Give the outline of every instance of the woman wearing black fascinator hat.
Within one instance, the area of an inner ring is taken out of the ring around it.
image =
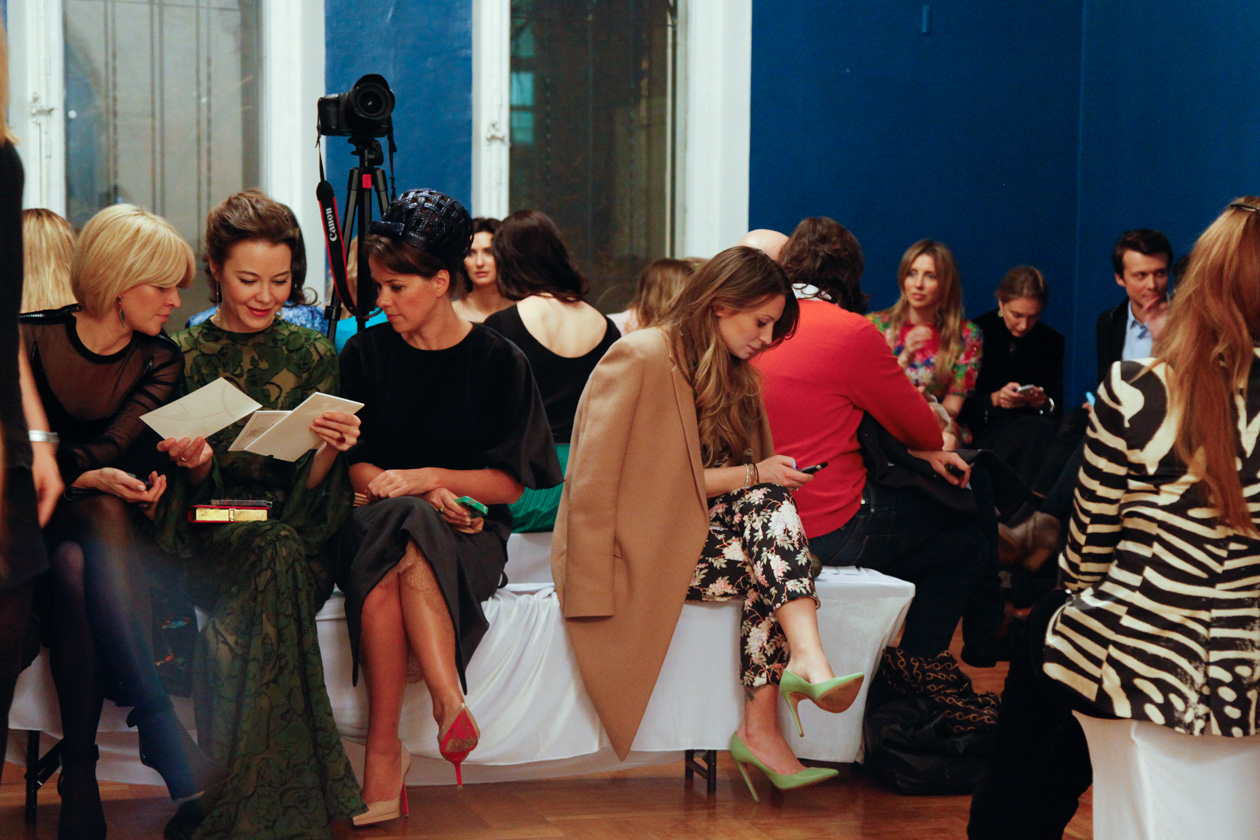
[[[412,675],[426,683],[432,700],[440,754],[455,765],[457,782],[461,781],[460,764],[477,743],[481,733],[464,699],[466,664],[489,625],[479,605],[501,585],[512,518],[507,508],[526,488],[551,487],[562,481],[543,404],[528,364],[520,350],[492,330],[461,317],[452,306],[453,283],[472,238],[472,220],[459,201],[430,189],[404,192],[371,227],[367,245],[378,304],[389,320],[351,338],[341,356],[344,396],[363,402],[361,437],[350,453],[352,481],[360,503],[341,532],[339,572],[356,666],[362,665],[370,699],[363,795],[369,808],[354,824],[376,823],[405,814],[405,778],[411,756],[398,731],[405,684]]]

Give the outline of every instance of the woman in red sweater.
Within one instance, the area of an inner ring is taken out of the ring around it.
[[[879,329],[864,317],[867,299],[859,287],[864,258],[855,236],[832,219],[817,217],[804,219],[781,251],[782,265],[795,286],[812,285],[818,293],[800,301],[800,316],[795,336],[755,357],[763,381],[763,395],[777,451],[792,453],[800,465],[829,464],[795,495],[812,551],[827,565],[868,567],[914,583],[918,591],[907,616],[901,647],[912,655],[930,657],[948,648],[955,627],[986,573],[991,543],[981,526],[916,491],[884,487],[868,481],[857,437],[859,423],[868,413],[918,457],[925,459],[951,484],[963,486],[974,477],[978,503],[991,493],[988,482],[952,452],[941,452],[942,436],[935,415],[902,371]],[[1000,598],[995,613],[990,592],[983,620],[967,627],[968,638],[989,639],[1001,626]]]

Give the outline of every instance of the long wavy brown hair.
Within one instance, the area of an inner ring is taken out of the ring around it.
[[[1247,503],[1236,463],[1239,444],[1239,398],[1245,404],[1249,372],[1255,360],[1253,347],[1260,338],[1260,217],[1260,197],[1246,196],[1235,201],[1203,232],[1192,250],[1188,269],[1180,283],[1156,352],[1156,359],[1167,363],[1170,413],[1179,419],[1175,447],[1177,456],[1200,478],[1223,525],[1260,537]],[[1192,408],[1193,422],[1187,420]]]
[[[938,383],[948,386],[954,379],[953,365],[963,350],[963,325],[965,318],[962,302],[960,277],[952,251],[945,244],[925,238],[913,244],[903,255],[898,270],[898,285],[901,290],[901,297],[895,305],[881,314],[888,316],[891,322],[887,341],[892,347],[910,315],[910,307],[904,289],[912,264],[920,255],[927,254],[933,258],[939,293],[939,301],[935,322],[940,338],[940,348],[935,360],[935,377]]]
[[[719,332],[715,306],[744,311],[757,307],[773,296],[785,296],[783,315],[773,324],[773,344],[779,343],[794,332],[799,310],[786,275],[777,263],[758,249],[739,246],[723,251],[708,261],[688,280],[663,313],[659,324],[670,338],[674,359],[694,390],[703,466],[714,467],[747,462],[753,434],[763,414],[759,379],[755,367],[729,353]]]

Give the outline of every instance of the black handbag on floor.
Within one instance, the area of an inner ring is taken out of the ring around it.
[[[995,742],[998,699],[993,693],[977,693],[952,656],[945,652],[931,659],[911,656],[896,648],[886,648],[874,686],[864,723],[866,754],[864,770],[892,789],[908,795],[970,795],[987,773]]]

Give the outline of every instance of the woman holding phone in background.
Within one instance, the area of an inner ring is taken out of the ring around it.
[[[972,430],[975,448],[991,449],[1010,465],[1029,486],[1036,475],[1056,430],[1063,389],[1064,337],[1039,319],[1048,300],[1048,287],[1039,269],[1021,264],[1006,272],[996,291],[998,308],[975,319],[983,334],[983,360],[973,394],[967,398],[961,417],[965,425]]]
[[[341,358],[344,396],[364,403],[361,441],[350,453],[352,481],[365,504],[356,508],[342,531],[338,581],[346,596],[346,612],[356,670],[361,663],[370,701],[363,794],[369,810],[354,822],[364,826],[405,814],[405,780],[411,754],[398,737],[403,691],[412,674],[425,682],[431,696],[440,754],[455,765],[457,784],[462,782],[460,764],[477,743],[481,733],[464,699],[466,664],[489,625],[480,606],[502,583],[511,518],[507,507],[525,488],[551,487],[562,481],[541,397],[522,351],[491,329],[462,318],[452,306],[453,284],[472,237],[472,221],[459,201],[430,189],[405,191],[371,227],[368,248],[378,303],[390,322],[367,329],[348,341]],[[489,508],[484,515],[460,502],[468,496]]]

